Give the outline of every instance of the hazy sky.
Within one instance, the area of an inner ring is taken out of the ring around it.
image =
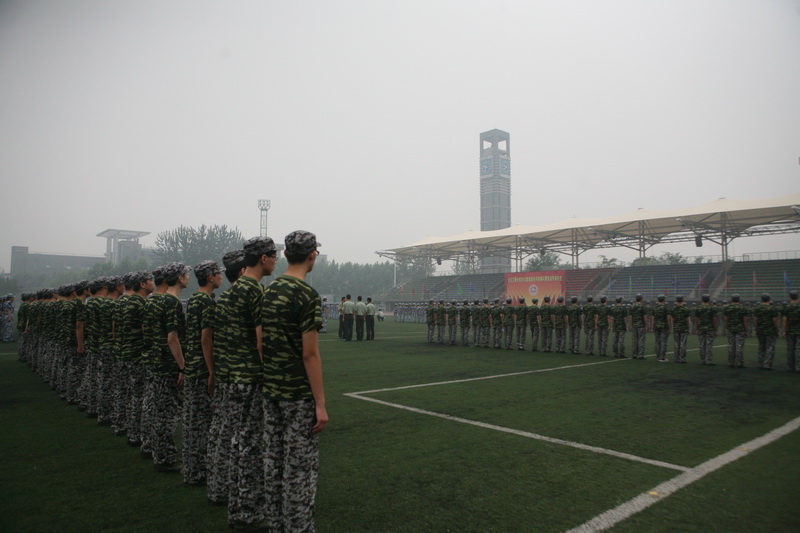
[[[511,133],[512,224],[541,225],[575,216],[602,217],[644,208],[679,208],[727,198],[764,198],[800,192],[800,0],[354,1],[228,1],[0,0],[0,268],[9,269],[11,245],[28,245],[32,251],[103,254],[106,242],[95,234],[107,228],[149,231],[142,243],[152,245],[158,232],[182,225],[227,224],[249,237],[259,234],[258,198],[270,199],[269,234],[278,241],[295,228],[315,231],[330,259],[373,263],[376,251],[411,244],[428,235],[445,236],[479,228],[479,133],[496,127]],[[771,247],[800,249],[796,234],[766,241],[741,240],[731,252],[758,251]]]

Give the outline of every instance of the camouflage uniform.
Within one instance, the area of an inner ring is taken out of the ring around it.
[[[494,305],[491,308],[491,312],[492,340],[492,344],[495,349],[501,348],[503,333],[503,321],[504,311],[500,305],[499,301],[495,301]]]
[[[436,321],[436,308],[432,300],[426,308],[426,321],[427,327],[428,343],[434,343],[434,337]]]
[[[436,308],[435,314],[436,318],[437,336],[437,341],[440,345],[445,343],[445,327],[447,319],[447,310],[445,305],[442,300]]]
[[[607,356],[607,349],[609,337],[609,324],[610,306],[608,306],[606,302],[601,299],[601,303],[596,307],[597,321],[598,343],[598,354],[601,356]]]
[[[625,353],[625,346],[624,339],[628,328],[627,319],[629,315],[628,309],[620,303],[618,303],[609,309],[609,314],[612,318],[613,322],[612,333],[612,349],[615,358],[626,358]]]
[[[462,346],[469,346],[469,340],[470,320],[471,310],[468,301],[465,301],[459,310],[459,322],[461,329],[461,342]]]
[[[647,321],[648,309],[646,305],[640,301],[640,297],[637,296],[637,301],[631,306],[630,310],[632,338],[632,359],[644,359],[646,346]]]
[[[448,310],[447,318],[448,326],[449,341],[450,345],[456,345],[456,336],[457,326],[458,312],[455,301],[453,302]]]
[[[717,327],[717,310],[714,306],[707,302],[703,302],[703,304],[696,308],[695,313],[696,328],[699,342],[699,348],[701,364],[707,366],[713,365],[713,348]]]
[[[263,443],[265,451],[264,471],[267,500],[267,526],[270,531],[314,531],[314,505],[319,465],[318,438],[310,431],[315,422],[315,404],[303,361],[303,335],[321,328],[320,301],[318,293],[305,282],[282,274],[266,287],[262,314],[264,333],[264,355],[263,392],[265,403]]]
[[[511,350],[515,325],[514,322],[516,313],[515,312],[515,308],[511,305],[509,300],[503,308],[503,324],[505,343],[504,342],[506,350]]]
[[[793,298],[791,302],[784,306],[782,311],[784,327],[784,335],[786,336],[787,350],[787,364],[789,371],[793,372],[800,373],[800,304],[796,298]]]
[[[525,351],[526,337],[527,336],[529,308],[521,297],[520,304],[515,310],[515,319],[517,331],[517,345],[519,351]]]
[[[577,304],[577,300],[575,298],[567,309],[567,314],[569,329],[569,350],[571,354],[580,354],[580,340],[581,320],[582,308]]]
[[[662,362],[666,362],[667,347],[669,334],[669,309],[664,301],[659,301],[652,309],[653,330],[655,339],[655,349],[657,361]]]
[[[529,324],[531,333],[532,345],[532,351],[537,353],[539,346],[539,341],[541,329],[540,325],[541,315],[541,310],[536,299],[535,298],[528,310]]]
[[[552,306],[550,311],[554,319],[555,339],[556,337],[555,348],[556,353],[566,353],[566,342],[567,322],[568,318],[567,313],[567,309],[563,302],[563,298],[559,297],[559,300],[556,305]]]
[[[492,311],[487,301],[483,305],[480,310],[481,341],[481,345],[485,348],[489,348],[490,332],[492,316]]]
[[[143,383],[140,425],[139,433],[141,442],[141,453],[146,457],[152,455],[152,448],[156,395],[155,365],[160,357],[159,349],[154,340],[158,319],[163,314],[164,294],[153,294],[147,299],[145,304],[143,324],[144,332],[143,337],[144,347],[141,359],[142,363]]]
[[[669,316],[671,317],[674,348],[675,363],[686,363],[686,345],[690,327],[689,323],[692,313],[690,309],[682,304],[676,304],[670,310]]]
[[[583,315],[584,337],[585,337],[584,350],[587,355],[594,355],[596,324],[596,310],[597,306],[590,301],[583,305],[581,310]]]
[[[134,446],[140,446],[142,441],[142,405],[144,389],[144,370],[142,358],[145,347],[144,335],[143,331],[146,305],[146,301],[140,294],[132,294],[123,301],[121,307],[120,350],[121,358],[128,367],[127,383],[128,399],[125,408],[126,428],[129,445]]]
[[[777,309],[769,302],[762,302],[753,308],[753,314],[755,321],[755,329],[758,340],[758,356],[759,368],[764,369],[771,369],[774,357],[776,337],[778,333],[776,323],[779,313]]]
[[[743,360],[745,339],[747,335],[747,319],[749,315],[747,308],[737,301],[727,305],[724,310],[723,314],[728,343],[728,363],[729,367],[744,368]]]
[[[214,301],[206,292],[198,291],[188,300],[187,311],[187,330],[183,395],[183,445],[182,456],[183,462],[182,473],[184,482],[191,485],[205,482],[207,475],[207,460],[208,436],[212,413],[208,384],[210,375],[204,356],[201,343],[202,330],[212,328]]]
[[[481,342],[481,327],[480,322],[481,306],[480,301],[476,300],[473,305],[470,309],[471,326],[473,330],[473,341],[472,345],[475,347],[479,347]]]
[[[553,325],[554,325],[552,313],[552,307],[549,301],[545,301],[539,309],[541,320],[540,332],[541,336],[542,352],[548,353],[552,351],[552,345]]]

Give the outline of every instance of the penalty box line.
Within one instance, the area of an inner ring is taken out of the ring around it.
[[[581,525],[568,531],[567,533],[584,533],[601,531],[605,530],[659,502],[683,488],[701,479],[707,475],[747,455],[752,452],[785,436],[800,428],[800,416],[767,433],[762,436],[740,445],[685,472],[620,505],[601,514]]]

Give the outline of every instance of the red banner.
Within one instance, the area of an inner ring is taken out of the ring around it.
[[[525,273],[509,273],[505,274],[505,297],[513,299],[516,303],[520,297],[524,297],[529,305],[533,298],[538,298],[541,303],[545,296],[550,296],[553,301],[559,296],[565,296],[565,270],[559,270],[557,271],[527,272]]]

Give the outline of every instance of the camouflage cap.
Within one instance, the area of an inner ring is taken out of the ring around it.
[[[291,233],[285,237],[285,249],[287,254],[296,255],[306,255],[317,249],[321,244],[317,242],[315,234],[307,231],[298,230]]]
[[[788,295],[791,300],[795,300],[798,299],[798,291],[794,290],[791,290],[788,294]]]
[[[171,262],[163,267],[163,273],[164,279],[168,281],[168,282],[176,280],[182,276],[188,274],[190,268],[182,263],[178,262]]]
[[[512,298],[507,298],[506,301],[507,305],[508,304],[512,303]]]
[[[551,300],[550,296],[545,296],[544,298],[544,302],[549,303]]]
[[[198,281],[202,279],[206,279],[216,274],[221,273],[221,270],[217,262],[210,260],[203,260],[193,268],[196,277]]]
[[[237,263],[241,263],[244,261],[245,251],[240,249],[241,250],[236,250],[230,251],[225,254],[222,259],[224,265],[226,269],[236,265]]]
[[[520,303],[524,303],[525,302],[525,298],[523,297],[519,297],[519,301]]]
[[[269,237],[263,236],[254,237],[245,241],[243,248],[245,255],[258,256],[271,253],[276,251],[276,247],[273,240]]]
[[[557,302],[559,303],[563,303],[564,301],[564,297],[562,296],[558,296],[557,298]]]

